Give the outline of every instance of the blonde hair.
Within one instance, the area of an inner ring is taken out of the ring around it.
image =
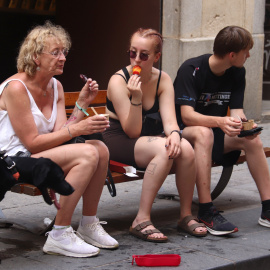
[[[31,76],[35,75],[37,66],[34,59],[43,52],[44,47],[46,46],[46,42],[48,38],[52,37],[60,41],[65,48],[70,49],[71,45],[71,40],[69,34],[61,26],[52,24],[50,21],[46,21],[44,25],[40,25],[33,28],[28,34],[22,43],[19,52],[17,59],[17,68],[18,72],[24,72]]]
[[[157,31],[153,29],[147,28],[148,29],[140,28],[133,33],[130,39],[130,43],[131,43],[132,37],[136,34],[144,38],[150,38],[154,40],[155,48],[155,53],[158,53],[162,51],[163,39],[162,35]]]

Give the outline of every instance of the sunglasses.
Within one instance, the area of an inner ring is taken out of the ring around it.
[[[130,58],[135,59],[137,56],[137,52],[132,50],[128,50],[127,52]],[[149,55],[145,53],[140,53],[139,56],[140,60],[143,61],[147,61],[149,57]]]

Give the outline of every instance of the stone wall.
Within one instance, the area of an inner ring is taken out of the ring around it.
[[[219,30],[228,25],[237,25],[245,28],[251,32],[254,39],[254,47],[250,52],[251,56],[247,61],[245,65],[247,73],[246,78],[246,89],[244,105],[245,112],[248,118],[261,119],[262,93],[263,62],[264,44],[264,28],[265,0],[163,0],[163,18],[162,25],[164,41],[162,64],[162,69],[168,73],[171,77],[173,81],[179,67],[186,59],[206,53],[212,53],[213,41]]]

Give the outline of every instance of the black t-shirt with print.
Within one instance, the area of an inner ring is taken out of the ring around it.
[[[245,87],[245,67],[240,68],[232,67],[226,70],[223,76],[215,76],[210,69],[209,64],[209,58],[212,54],[206,54],[198,57],[192,58],[184,62],[179,69],[177,73],[177,76],[174,82],[175,96],[176,111],[178,123],[181,129],[185,127],[181,119],[180,105],[188,105],[193,107],[196,112],[206,115],[219,116],[226,116],[228,108],[228,106],[232,109],[236,109],[243,108],[244,93]]]

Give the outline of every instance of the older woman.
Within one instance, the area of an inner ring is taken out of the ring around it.
[[[18,73],[12,76],[0,85],[0,123],[1,127],[0,148],[7,151],[10,156],[15,155],[20,152],[35,158],[44,157],[49,158],[60,166],[66,175],[66,180],[74,187],[75,192],[69,196],[60,196],[61,209],[57,211],[54,227],[48,235],[43,251],[49,254],[60,254],[75,257],[90,257],[98,254],[101,248],[117,248],[119,243],[105,232],[96,216],[98,204],[103,188],[107,170],[109,156],[107,147],[101,142],[94,140],[88,141],[84,144],[64,144],[74,137],[82,135],[87,135],[104,131],[109,127],[109,123],[104,116],[95,116],[84,119],[84,111],[97,94],[98,86],[96,81],[88,79],[81,91],[71,117],[67,120],[65,110],[64,92],[61,83],[52,76],[62,74],[68,51],[71,45],[70,37],[62,27],[47,22],[42,26],[37,26],[28,34],[21,46],[17,62]],[[81,196],[83,200],[82,215],[78,230],[84,240],[78,237],[70,225],[74,210]]]
[[[107,96],[107,110],[110,116],[110,128],[104,132],[104,138],[113,160],[132,165],[138,168],[146,168],[143,183],[139,211],[129,231],[133,235],[146,241],[159,242],[167,242],[167,237],[157,230],[151,222],[150,214],[153,202],[156,195],[174,163],[176,167],[176,184],[180,196],[181,210],[178,230],[184,230],[195,236],[205,236],[207,232],[204,224],[198,223],[196,218],[191,215],[191,205],[195,183],[195,175],[196,171],[194,157],[194,152],[187,140],[183,139],[179,128],[177,124],[174,106],[174,91],[172,82],[168,74],[152,66],[160,59],[162,47],[162,35],[155,30],[140,28],[132,35],[128,52],[131,64],[120,70],[112,76],[109,82]],[[160,112],[162,122],[158,124],[158,112]],[[136,70],[133,75],[133,69],[136,65]],[[164,135],[162,133],[164,127]]]

